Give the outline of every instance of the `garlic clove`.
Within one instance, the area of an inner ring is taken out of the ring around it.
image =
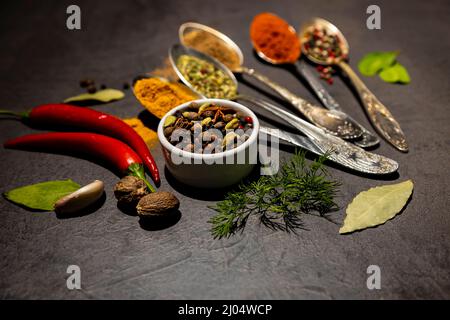
[[[61,214],[68,214],[75,213],[89,206],[97,201],[102,195],[104,191],[104,182],[97,180],[95,181],[60,199],[55,203],[54,209],[56,213]]]

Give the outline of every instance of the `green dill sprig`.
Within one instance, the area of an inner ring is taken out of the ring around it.
[[[282,166],[277,174],[272,176],[262,176],[256,181],[240,185],[236,191],[229,192],[223,201],[219,202],[211,208],[218,213],[208,221],[213,225],[211,231],[214,238],[228,237],[239,231],[243,231],[250,216],[256,216],[262,224],[273,230],[280,230],[290,232],[303,227],[301,215],[316,212],[321,216],[338,208],[334,200],[340,184],[332,180],[328,180],[328,174],[323,164],[327,157],[323,156],[308,165],[305,159],[305,152],[296,152],[288,162]]]

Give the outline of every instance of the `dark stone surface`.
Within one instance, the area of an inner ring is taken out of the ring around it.
[[[296,26],[310,17],[321,16],[329,19],[342,29],[351,45],[351,64],[353,68],[364,53],[376,50],[400,50],[399,60],[409,69],[413,82],[406,86],[386,84],[376,77],[364,79],[368,85],[392,111],[407,135],[412,150],[404,155],[383,142],[376,151],[397,160],[400,165],[399,176],[390,181],[359,176],[330,167],[331,174],[343,183],[338,201],[342,209],[334,215],[338,225],[312,216],[304,219],[309,230],[295,235],[271,231],[252,224],[245,233],[226,240],[216,241],[211,238],[207,221],[213,212],[206,207],[214,202],[212,189],[201,194],[179,187],[164,176],[161,189],[173,191],[181,199],[180,220],[170,228],[154,231],[141,228],[137,217],[124,214],[117,207],[111,188],[119,178],[106,169],[88,161],[60,155],[40,154],[0,149],[0,191],[52,179],[71,178],[82,184],[98,178],[106,183],[106,203],[95,213],[72,219],[58,219],[54,213],[29,212],[0,199],[0,298],[56,298],[237,299],[259,299],[450,298],[450,244],[449,189],[448,184],[450,131],[448,70],[450,45],[448,38],[450,6],[448,1],[377,1],[382,10],[382,31],[369,31],[365,25],[367,1],[139,1],[77,1],[82,10],[82,31],[67,31],[65,9],[72,1],[30,1],[2,3],[0,18],[0,87],[1,107],[19,111],[47,102],[55,102],[79,92],[78,80],[88,77],[117,88],[141,72],[152,69],[161,63],[170,45],[177,41],[177,28],[181,22],[195,20],[218,28],[235,40],[242,48],[248,66],[256,68],[300,95],[315,101],[311,93],[288,71],[263,64],[253,55],[248,36],[248,27],[253,16],[262,11],[276,12]],[[344,236],[338,234],[339,225],[344,218],[346,205],[358,193],[371,187],[412,178],[416,186],[411,202],[401,215],[379,227]],[[345,83],[338,79],[329,90],[349,113],[369,126],[361,107]],[[128,91],[125,100],[96,108],[121,116],[134,116],[143,110]],[[35,131],[15,121],[1,121],[0,141]],[[69,264],[79,265],[82,272],[82,291],[66,289],[66,270]],[[371,291],[366,288],[366,269],[372,263],[381,267],[382,289]],[[161,170],[165,166],[160,151],[157,147],[154,152]],[[255,93],[253,89],[242,84],[241,91]]]

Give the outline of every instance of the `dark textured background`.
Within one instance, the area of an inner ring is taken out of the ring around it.
[[[207,221],[213,213],[206,206],[215,203],[204,194],[202,199],[193,199],[185,195],[200,196],[163,178],[162,189],[171,190],[181,199],[181,219],[176,225],[160,231],[146,231],[139,226],[137,218],[118,211],[111,188],[118,179],[113,173],[91,162],[66,156],[32,153],[0,149],[0,191],[46,180],[71,178],[82,184],[98,178],[106,183],[106,201],[99,211],[82,217],[60,220],[52,213],[28,212],[0,198],[0,298],[52,298],[241,299],[259,299],[450,298],[450,281],[449,153],[449,26],[450,6],[448,1],[377,1],[382,10],[382,31],[370,31],[365,27],[366,9],[372,1],[140,1],[12,1],[3,3],[0,15],[0,91],[1,107],[20,111],[47,102],[55,102],[79,92],[78,80],[90,76],[98,81],[119,88],[136,74],[152,69],[161,63],[170,45],[177,41],[177,28],[183,21],[194,20],[216,27],[234,39],[242,48],[248,66],[256,68],[300,95],[314,100],[313,96],[289,71],[265,65],[254,57],[248,36],[248,27],[253,16],[262,11],[274,11],[296,26],[310,17],[319,16],[329,19],[341,28],[351,45],[351,65],[355,67],[358,60],[367,52],[377,50],[401,50],[399,59],[409,70],[413,82],[406,86],[386,84],[376,77],[364,79],[368,85],[392,111],[406,134],[412,151],[402,154],[383,142],[376,151],[398,161],[400,165],[399,174],[393,182],[414,179],[415,188],[412,200],[402,214],[380,227],[344,236],[337,234],[346,206],[356,194],[371,187],[392,182],[359,176],[334,168],[329,169],[332,175],[343,183],[338,201],[342,209],[333,216],[338,225],[313,216],[304,218],[308,231],[301,231],[297,236],[268,230],[258,226],[249,226],[245,233],[226,240],[216,241],[211,238]],[[329,90],[350,114],[369,126],[361,107],[346,84],[339,78]],[[134,116],[143,110],[128,91],[125,100],[96,108],[121,116]],[[65,8],[73,3],[80,5],[82,12],[82,31],[67,31]],[[0,141],[34,131],[14,121],[1,121]],[[82,291],[66,289],[66,267],[71,264],[80,265],[82,272]],[[366,268],[372,264],[380,265],[382,275],[382,289],[371,291],[366,288]],[[161,170],[165,164],[157,147],[154,152]],[[242,86],[242,92],[256,92],[251,88]]]

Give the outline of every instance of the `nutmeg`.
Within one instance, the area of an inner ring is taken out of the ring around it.
[[[137,211],[138,215],[142,217],[161,216],[174,211],[178,209],[180,205],[179,201],[172,193],[164,191],[155,192],[148,194],[141,198],[137,206]]]
[[[132,176],[126,176],[117,183],[114,188],[114,194],[119,203],[123,205],[131,205],[135,206],[141,199],[143,197],[149,193],[149,191],[144,181],[138,177]]]

